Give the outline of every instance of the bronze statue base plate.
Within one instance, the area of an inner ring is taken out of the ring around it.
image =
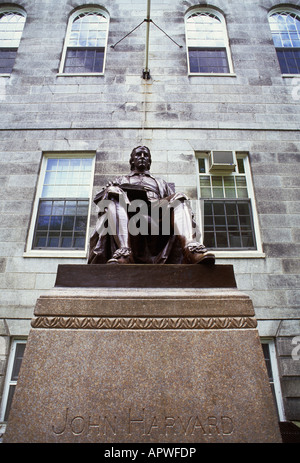
[[[236,282],[232,265],[215,265],[211,266],[203,264],[185,265],[167,264],[163,265],[139,264],[124,264],[76,265],[59,264],[55,286],[60,287],[108,287],[115,288],[119,287],[128,288],[196,288],[231,288],[236,287]]]

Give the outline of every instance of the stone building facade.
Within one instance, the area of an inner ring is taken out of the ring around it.
[[[42,294],[53,287],[58,263],[86,263],[88,238],[95,226],[97,211],[91,199],[108,180],[128,172],[130,151],[139,144],[148,145],[152,154],[152,172],[175,184],[177,190],[187,194],[209,245],[215,252],[218,263],[233,264],[238,287],[252,298],[277,401],[280,421],[300,422],[300,367],[299,246],[300,237],[299,188],[300,59],[297,54],[298,26],[300,22],[300,1],[262,0],[151,0],[150,22],[147,22],[147,0],[102,0],[98,3],[85,0],[17,0],[12,4],[0,0],[0,196],[0,301],[0,365],[1,423],[4,431],[7,413],[36,300]],[[73,219],[72,225],[60,227],[66,216]],[[230,167],[230,155],[236,168]],[[217,165],[222,158],[223,168]]]

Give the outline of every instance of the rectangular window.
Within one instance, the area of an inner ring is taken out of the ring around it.
[[[228,62],[226,49],[202,48],[190,47],[188,50],[189,57],[190,73],[230,73]]]
[[[279,421],[283,421],[285,420],[281,389],[276,355],[275,344],[273,339],[263,339],[261,340],[264,357],[266,364],[269,381],[272,392],[277,409]]]
[[[233,250],[254,251],[258,250],[258,234],[255,229],[255,220],[253,202],[253,192],[247,154],[232,153],[235,164],[229,163],[227,167],[224,162],[221,166],[212,163],[210,153],[197,153],[199,186],[199,195],[202,205],[202,228],[204,236],[203,240],[206,247],[217,250]]]
[[[204,209],[205,220],[204,235],[204,242],[207,247],[217,249],[237,248],[250,249],[256,249],[251,207],[250,201],[230,200],[205,200]]]
[[[35,207],[35,216],[32,228],[30,241],[32,250],[85,250],[87,239],[87,232],[94,164],[94,155],[85,156],[81,154],[75,155],[69,155],[61,156],[53,155],[45,156],[43,160]]]
[[[0,74],[10,74],[12,71],[17,53],[18,48],[0,48]]]
[[[277,50],[277,55],[282,73],[285,74],[299,74],[300,72],[300,48],[282,48],[278,49],[277,47],[276,52]]]
[[[89,207],[89,200],[48,200],[40,199],[38,213],[34,238],[33,249],[50,248],[62,248],[85,249],[85,240]]]
[[[26,340],[14,340],[12,344],[11,351],[9,356],[6,376],[6,380],[4,388],[2,404],[1,409],[1,421],[7,421],[8,419],[13,397],[15,390],[20,370],[21,365],[25,350],[26,344]]]
[[[69,47],[66,52],[66,56],[64,68],[64,73],[92,73],[90,72],[102,73],[103,69],[105,49],[104,47],[100,48],[87,47],[75,48],[71,48]]]

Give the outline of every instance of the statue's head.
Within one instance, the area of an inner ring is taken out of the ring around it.
[[[149,159],[149,163],[147,167],[147,170],[149,170],[151,165],[151,154],[149,148],[145,146],[139,146],[135,148],[134,148],[131,153],[129,162],[132,170],[135,168],[134,161],[135,157],[137,152],[141,152],[142,151],[146,153],[147,153]]]

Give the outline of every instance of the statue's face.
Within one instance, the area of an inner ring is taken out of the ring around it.
[[[143,147],[138,147],[140,148],[137,148],[133,157],[133,161],[134,169],[140,172],[143,172],[150,169],[150,155],[148,151],[148,150]]]

